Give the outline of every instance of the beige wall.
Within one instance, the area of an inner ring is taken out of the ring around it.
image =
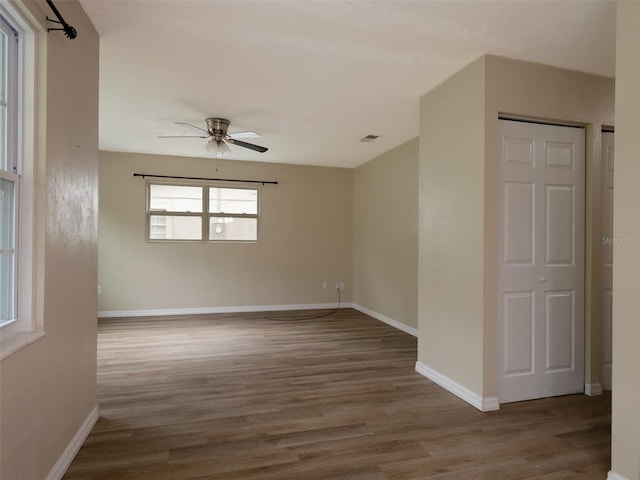
[[[625,477],[614,477],[620,479],[640,480],[640,300],[638,289],[640,281],[640,219],[638,212],[640,201],[640,164],[639,160],[640,144],[639,128],[640,122],[640,97],[638,87],[640,83],[640,2],[618,2],[617,27],[616,80],[616,120],[614,189],[614,238],[625,239],[629,241],[614,245],[613,302],[613,384],[612,411],[612,471]]]
[[[483,277],[484,167],[484,59],[479,59],[422,97],[420,105],[419,226],[419,277],[418,302],[419,320],[418,363],[425,365],[477,394],[482,394]]]
[[[2,360],[0,364],[0,443],[1,447],[0,478],[26,480],[45,478],[96,405],[96,313],[97,231],[98,35],[78,3],[70,1],[63,4],[65,19],[79,31],[78,39],[70,41],[60,33],[38,32],[43,43],[40,76],[47,86],[41,85],[41,96],[38,103],[42,129],[38,132],[43,149],[41,153],[37,216],[42,219],[38,236],[39,259],[44,254],[44,262],[39,264],[37,283],[44,286],[44,297],[39,312],[46,335]],[[28,8],[42,27],[46,28],[45,16],[51,14],[46,4],[29,2]]]
[[[351,302],[352,282],[352,223],[353,211],[352,192],[353,172],[349,169],[314,167],[218,160],[213,158],[187,158],[108,152],[100,152],[100,236],[99,281],[101,288],[98,311],[108,312],[281,305],[336,304],[335,282],[345,282],[342,302]],[[145,241],[145,179],[131,176],[134,172],[187,176],[278,181],[278,185],[264,185],[261,189],[260,242],[253,244],[228,243],[222,244],[177,242],[151,243]],[[328,289],[322,290],[322,281],[328,281]]]
[[[498,213],[498,113],[583,124],[587,125],[587,274],[586,363],[586,383],[598,383],[600,374],[600,302],[599,265],[601,226],[600,195],[601,147],[600,130],[602,125],[613,125],[614,81],[610,79],[541,65],[489,56],[478,60],[424,96],[421,101],[420,171],[421,191],[420,219],[419,346],[418,360],[484,398],[497,397],[497,255]]]
[[[416,138],[356,168],[354,172],[353,275],[354,286],[353,297],[354,304],[415,329],[417,328],[417,278],[418,264],[417,259],[418,231],[417,227],[418,193],[418,139]]]

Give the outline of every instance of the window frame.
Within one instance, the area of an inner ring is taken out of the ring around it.
[[[177,182],[167,181],[147,180],[145,188],[146,193],[145,224],[145,241],[152,243],[179,243],[183,242],[192,243],[260,243],[260,236],[261,198],[262,194],[260,186],[249,184],[231,184],[227,182],[211,181],[181,181]],[[202,192],[202,204],[200,212],[189,212],[158,210],[151,210],[151,185],[198,187]],[[245,190],[252,190],[256,192],[256,214],[250,214],[209,212],[209,200],[210,188]],[[151,218],[154,216],[197,217],[201,218],[201,237],[197,239],[165,239],[151,238]],[[256,218],[256,238],[247,240],[235,239],[220,239],[210,238],[210,223],[212,218]]]
[[[44,277],[42,269],[43,259],[43,211],[45,199],[44,195],[36,195],[36,187],[42,187],[44,166],[40,161],[44,138],[37,135],[38,112],[46,102],[44,92],[38,93],[38,86],[44,82],[45,71],[38,67],[38,58],[46,55],[46,33],[33,17],[28,9],[22,5],[3,2],[0,6],[0,15],[17,35],[17,49],[15,61],[15,89],[17,93],[17,109],[7,121],[8,139],[10,135],[13,142],[10,150],[15,168],[14,174],[17,178],[14,209],[15,241],[15,274],[14,287],[16,316],[14,320],[0,325],[0,361],[44,336],[43,323],[43,303]],[[3,170],[3,178],[8,175]]]

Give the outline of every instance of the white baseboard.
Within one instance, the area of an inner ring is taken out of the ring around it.
[[[601,384],[599,383],[592,383],[594,384],[585,383],[584,393],[588,396],[598,396],[603,394],[603,390]]]
[[[99,407],[97,404],[86,418],[70,442],[65,449],[62,454],[45,479],[46,480],[61,480],[77,453],[88,436],[99,417]]]
[[[610,471],[608,472],[607,480],[631,480],[630,478],[620,474]]]
[[[385,323],[406,333],[415,337],[418,337],[418,331],[417,329],[400,322],[389,317],[369,309],[358,304],[354,303],[351,307],[374,318]]]
[[[473,392],[457,382],[434,370],[420,362],[416,362],[416,371],[432,381],[460,398],[479,410],[485,412],[499,410],[499,403],[497,397],[483,397]]]
[[[212,307],[192,308],[158,309],[130,310],[104,311],[97,311],[98,318],[136,317],[151,316],[195,315],[200,314],[237,313],[276,311],[303,310],[309,310],[332,309],[336,308],[336,303],[329,303],[325,304],[309,304],[287,305],[267,305],[245,306]],[[352,308],[352,303],[342,303],[339,308]]]

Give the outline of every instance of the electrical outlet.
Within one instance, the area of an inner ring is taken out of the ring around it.
[[[327,289],[328,287],[328,283],[325,281],[323,281],[322,284],[322,289]]]
[[[99,284],[97,287],[97,295],[101,295],[101,287]]]
[[[337,282],[335,288],[338,290],[344,291],[344,282]]]

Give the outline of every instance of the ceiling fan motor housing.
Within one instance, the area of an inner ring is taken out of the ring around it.
[[[207,132],[212,136],[214,140],[218,142],[223,141],[227,134],[227,130],[230,124],[229,120],[221,118],[206,118]]]

